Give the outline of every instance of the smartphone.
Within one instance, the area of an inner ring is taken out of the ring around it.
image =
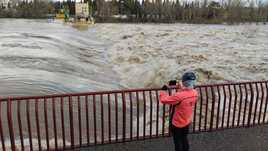
[[[169,86],[175,86],[177,83],[177,81],[175,80],[170,80],[169,82]]]

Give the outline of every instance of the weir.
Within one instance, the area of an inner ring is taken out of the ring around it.
[[[6,151],[9,150],[59,150],[76,149],[98,145],[137,141],[170,136],[168,115],[171,108],[170,106],[159,103],[158,96],[160,88],[146,88],[142,89],[135,89],[95,92],[40,96],[0,98],[0,150]],[[199,92],[199,97],[195,107],[190,132],[195,133],[218,131],[220,130],[254,126],[268,124],[268,114],[267,110],[268,100],[268,81],[253,81],[249,82],[226,83],[220,84],[199,85],[194,88]],[[174,93],[178,90],[174,87],[172,91]]]

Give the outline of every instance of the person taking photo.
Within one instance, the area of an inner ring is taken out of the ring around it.
[[[192,72],[187,72],[183,74],[181,83],[175,83],[179,91],[171,95],[165,91],[167,91],[168,89],[169,93],[171,88],[167,85],[162,86],[162,91],[160,91],[159,98],[160,102],[164,104],[167,104],[172,105],[170,117],[170,130],[172,134],[174,143],[175,145],[175,151],[189,151],[189,144],[187,136],[189,132],[189,128],[193,110],[197,100],[198,94],[196,90],[195,91],[194,86],[196,79],[196,75]],[[175,81],[171,82],[170,80],[169,85]]]

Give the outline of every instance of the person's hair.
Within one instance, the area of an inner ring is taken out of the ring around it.
[[[195,82],[195,80],[188,80],[183,82],[182,81],[183,86],[189,88],[194,88]]]

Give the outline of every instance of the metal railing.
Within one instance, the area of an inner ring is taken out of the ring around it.
[[[0,99],[0,150],[6,151],[9,150],[20,150],[24,151],[29,150],[60,150],[92,146],[99,144],[115,143],[169,136],[169,117],[170,106],[159,103],[158,96],[160,89],[133,89],[129,90],[124,90],[71,94],[43,96],[4,98]],[[232,83],[222,84],[202,85],[195,87],[199,94],[199,97],[194,110],[191,129],[191,133],[205,132],[231,128],[246,127],[262,124],[266,124],[268,121],[267,109],[268,97],[268,81],[257,81],[255,82]]]

